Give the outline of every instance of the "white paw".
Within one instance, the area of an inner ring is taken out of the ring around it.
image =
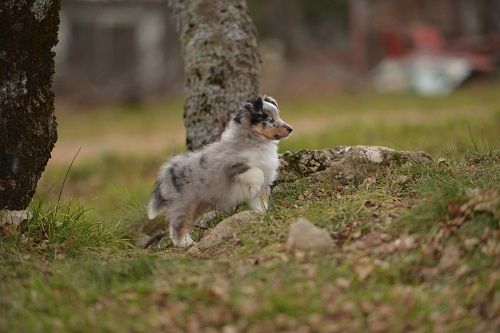
[[[173,242],[174,246],[179,247],[184,247],[182,248],[189,247],[195,244],[189,233],[187,233],[182,237],[178,238],[174,237],[171,237],[171,238]]]
[[[258,197],[249,202],[253,210],[259,213],[263,213],[262,214],[266,213],[266,212],[268,208],[268,202],[263,199],[264,198]]]

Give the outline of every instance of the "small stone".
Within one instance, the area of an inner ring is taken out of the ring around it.
[[[291,224],[288,238],[286,246],[289,251],[296,250],[325,250],[331,248],[334,243],[327,230],[323,229],[317,227],[305,218],[299,218],[295,223]]]
[[[380,149],[378,149],[374,147],[365,147],[365,154],[368,159],[373,162],[377,163],[381,163],[383,160],[382,153],[381,155]]]
[[[447,163],[446,159],[441,157],[441,158],[438,159],[437,164],[439,166],[449,166],[448,161]]]
[[[223,220],[207,233],[204,236],[199,242],[190,248],[187,252],[189,254],[197,254],[204,250],[213,246],[217,244],[226,239],[232,238],[236,235],[238,227],[250,225],[253,221],[254,213],[248,210],[246,210],[233,215]]]
[[[18,225],[22,222],[29,219],[33,216],[31,212],[28,210],[0,210],[0,225],[4,224],[8,224],[10,223],[14,225]]]

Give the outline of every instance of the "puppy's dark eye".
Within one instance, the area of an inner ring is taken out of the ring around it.
[[[274,124],[275,122],[275,121],[272,117],[269,121],[270,124]]]

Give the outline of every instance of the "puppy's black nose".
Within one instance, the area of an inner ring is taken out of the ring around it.
[[[286,125],[284,126],[289,133],[291,133],[293,130],[293,128],[288,125]]]

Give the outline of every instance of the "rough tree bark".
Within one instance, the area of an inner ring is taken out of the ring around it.
[[[184,61],[185,87],[186,101],[184,111],[185,126],[187,130],[187,149],[192,150],[218,139],[230,117],[231,113],[237,110],[241,102],[257,95],[259,91],[260,59],[258,55],[255,27],[247,13],[246,0],[170,0],[169,4],[175,17],[179,34]]]
[[[54,111],[54,96],[51,90],[51,83],[54,72],[54,53],[50,49],[56,44],[59,19],[58,14],[60,7],[60,0],[1,0],[0,5],[0,209],[17,210],[25,209],[33,196],[38,181],[50,157],[51,151],[57,139]]]

